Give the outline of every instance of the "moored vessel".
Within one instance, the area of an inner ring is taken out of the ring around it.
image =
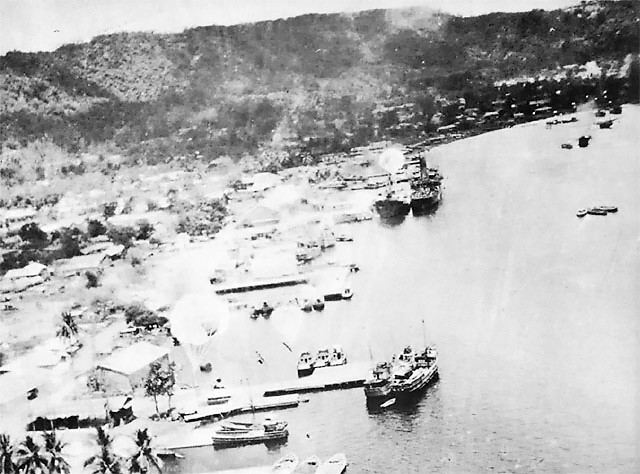
[[[372,371],[371,377],[364,382],[364,390],[367,402],[367,404],[380,404],[387,400],[391,394],[391,364],[388,362],[381,362],[376,364],[375,368]]]
[[[384,196],[375,201],[374,206],[381,218],[390,218],[398,216],[404,216],[410,211],[410,197],[398,194],[394,191],[390,191]]]
[[[427,386],[438,374],[437,353],[433,346],[427,346],[422,353],[415,353],[411,347],[408,345],[398,357],[393,369],[391,385],[392,396],[399,399],[407,398],[417,393]]]
[[[301,353],[298,361],[297,368],[298,377],[304,377],[310,375],[314,372],[314,361],[312,356],[310,352],[305,351]]]
[[[299,464],[299,458],[294,454],[290,454],[281,458],[272,465],[270,472],[282,474],[289,474],[294,473]]]
[[[289,434],[286,422],[265,420],[265,422],[260,424],[238,423],[236,428],[233,424],[225,424],[212,435],[212,442],[214,447],[226,447],[239,446],[248,444],[271,443],[285,442]]]
[[[329,366],[336,366],[343,365],[347,363],[347,358],[342,348],[336,344],[332,348],[330,357]]]
[[[316,472],[316,474],[342,474],[346,469],[347,465],[347,461],[346,456],[342,453],[338,453],[333,456],[326,461],[320,466]]]

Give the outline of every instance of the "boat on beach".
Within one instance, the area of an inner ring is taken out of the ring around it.
[[[267,444],[272,443],[279,443],[287,440],[289,433],[287,428],[288,423],[281,421],[277,421],[265,420],[265,422],[260,424],[236,422],[223,424],[212,436],[212,443],[214,447],[229,447],[263,443]]]
[[[316,311],[320,311],[324,310],[325,304],[323,300],[319,298],[318,297],[312,305],[312,309]]]
[[[608,206],[598,206],[597,208],[605,211],[608,213],[615,213],[618,211],[618,207],[614,206],[610,206],[606,205]]]
[[[584,209],[579,209],[576,214],[576,216],[581,218],[582,217],[586,216],[588,213],[587,209],[586,209],[582,208]]]
[[[315,473],[318,474],[342,474],[346,470],[347,464],[347,460],[345,454],[339,453],[333,456],[322,464]]]

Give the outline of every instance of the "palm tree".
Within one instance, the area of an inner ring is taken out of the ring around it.
[[[78,333],[78,328],[74,317],[68,312],[63,312],[61,316],[61,321],[56,334],[58,336],[66,339],[70,339],[76,337]]]
[[[48,459],[48,468],[49,474],[69,474],[70,470],[69,464],[61,453],[65,445],[56,435],[55,431],[44,433],[45,449]]]
[[[47,472],[47,459],[40,451],[41,447],[35,442],[31,436],[27,436],[24,442],[21,443],[17,450],[18,460],[17,465],[19,473],[28,474],[43,474]]]
[[[93,466],[92,474],[121,474],[120,460],[112,451],[112,439],[106,431],[101,427],[97,427],[97,443],[100,449],[100,453],[89,458],[85,462],[83,467]]]
[[[16,473],[17,466],[13,458],[13,447],[9,436],[5,434],[0,434],[0,474],[12,474]]]
[[[158,472],[161,472],[162,462],[157,455],[151,446],[151,438],[148,434],[146,427],[145,429],[136,431],[135,442],[138,451],[130,458],[129,473],[147,474],[153,466]]]

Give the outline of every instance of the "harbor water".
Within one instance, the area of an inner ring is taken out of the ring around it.
[[[440,353],[440,377],[415,404],[368,412],[362,388],[303,395],[309,402],[276,414],[290,423],[290,441],[277,449],[258,446],[221,450],[199,448],[180,451],[187,457],[167,467],[170,472],[201,472],[268,464],[293,451],[302,459],[314,454],[326,459],[338,451],[348,455],[349,473],[470,472],[501,472],[626,473],[639,472],[638,455],[638,335],[640,182],[637,125],[640,114],[637,107],[626,107],[611,131],[594,128],[592,112],[577,115],[580,121],[548,129],[540,122],[494,132],[433,149],[428,156],[429,164],[437,165],[445,177],[442,204],[432,216],[406,217],[402,222],[384,223],[376,220],[351,226],[354,242],[340,244],[332,251],[347,255],[362,268],[352,279],[353,300],[327,303],[324,312],[281,314],[276,311],[269,320],[243,320],[236,335],[256,341],[279,334],[294,347],[285,379],[295,375],[295,359],[301,349],[341,344],[351,361],[385,360],[408,344],[436,343]],[[259,350],[266,363],[252,371],[283,371],[277,352],[264,342]],[[620,212],[603,216],[575,217],[578,208],[616,204]],[[561,149],[560,145],[587,133],[594,136],[588,148]]]

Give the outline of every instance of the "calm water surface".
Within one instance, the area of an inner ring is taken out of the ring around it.
[[[274,314],[270,321],[247,322],[238,328],[237,338],[256,344],[271,366],[255,370],[278,371],[285,360],[290,372],[300,348],[341,343],[352,360],[386,359],[408,343],[421,344],[424,323],[428,341],[437,344],[440,354],[440,378],[415,405],[372,413],[366,410],[362,389],[308,395],[309,403],[277,414],[291,423],[289,444],[270,452],[263,446],[217,451],[210,449],[185,450],[186,457],[174,472],[200,472],[270,463],[292,451],[302,459],[314,453],[325,459],[337,452],[345,452],[350,462],[348,473],[437,472],[562,472],[579,473],[638,472],[638,298],[639,178],[637,133],[638,111],[627,109],[614,130],[591,129],[592,116],[580,116],[579,123],[551,129],[532,125],[483,135],[432,151],[430,159],[446,177],[443,203],[435,215],[417,218],[409,216],[399,225],[386,226],[377,221],[352,226],[355,242],[338,246],[335,251],[349,254],[363,269],[353,277],[354,300],[329,304],[323,313]],[[619,205],[620,212],[604,217],[575,218],[576,209],[601,204]],[[587,149],[560,150],[560,144],[587,132],[595,137]],[[267,342],[273,334],[285,334],[294,345],[294,355]]]

